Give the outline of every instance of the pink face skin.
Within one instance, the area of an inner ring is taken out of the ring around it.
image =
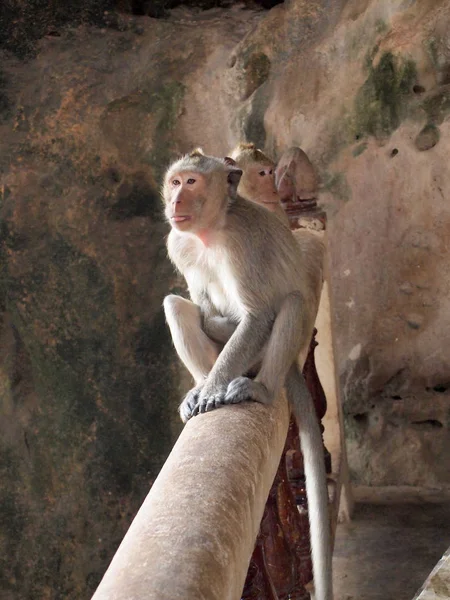
[[[182,231],[190,231],[195,229],[199,217],[198,204],[198,199],[206,196],[206,182],[203,176],[199,172],[184,171],[172,175],[168,183],[169,193],[170,196],[165,209],[165,214],[173,228]]]
[[[248,169],[246,174],[251,180],[254,192],[254,200],[261,204],[264,204],[268,210],[274,211],[280,203],[280,198],[275,186],[273,168],[268,166],[255,165],[255,167]]]

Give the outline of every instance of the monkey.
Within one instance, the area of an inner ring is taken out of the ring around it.
[[[239,195],[244,198],[253,202],[260,204],[270,211],[275,213],[282,221],[288,224],[288,218],[281,205],[281,199],[275,186],[275,163],[252,143],[240,143],[236,147],[225,160],[229,165],[239,167],[243,172],[239,185],[238,190]]]
[[[164,301],[164,309],[175,347],[181,359],[194,376],[195,384],[181,403],[180,412],[183,421],[221,406],[249,400],[270,404],[285,385],[296,419],[301,423],[300,437],[305,466],[316,596],[316,600],[332,600],[330,532],[327,517],[328,499],[321,435],[313,404],[296,359],[301,350],[308,346],[317,310],[322,280],[321,270],[323,258],[321,254],[302,257],[297,243],[285,223],[269,211],[237,194],[242,171],[222,159],[206,156],[197,150],[173,163],[166,172],[162,190],[166,217],[172,228],[166,241],[169,257],[186,279],[191,301],[170,294]],[[230,327],[221,343],[210,334],[208,322],[218,323],[222,334],[222,326]],[[258,370],[254,379],[244,376],[256,363]]]

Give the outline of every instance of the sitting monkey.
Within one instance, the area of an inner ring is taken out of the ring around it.
[[[281,199],[278,193],[275,183],[275,163],[252,143],[241,143],[224,159],[228,164],[240,168],[243,172],[239,184],[238,191],[239,195],[248,200],[259,204],[268,210],[275,213],[284,223],[289,224],[288,218],[281,205]]]
[[[260,206],[239,196],[237,190],[243,172],[224,161],[195,151],[171,165],[165,176],[163,190],[166,216],[172,228],[167,241],[170,258],[186,279],[192,302],[173,295],[167,297],[163,303],[177,353],[195,378],[196,387],[187,394],[179,409],[184,421],[199,413],[225,405],[250,399],[271,404],[285,384],[292,410],[299,422],[308,498],[316,600],[332,600],[330,535],[327,515],[328,499],[321,435],[312,400],[297,364],[298,353],[309,345],[318,305],[322,279],[322,251],[304,255],[287,226],[278,218]],[[224,346],[217,342],[220,338],[209,331],[209,324],[230,329],[222,334]],[[258,372],[254,380],[243,375],[259,362]]]

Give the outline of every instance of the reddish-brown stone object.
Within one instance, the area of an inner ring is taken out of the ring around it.
[[[266,588],[274,585],[278,599],[308,600],[311,596],[304,586],[312,579],[312,566],[310,550],[308,511],[304,477],[303,458],[300,451],[299,432],[295,419],[291,416],[284,452],[268,499],[257,544],[261,549],[259,555],[264,556],[264,568],[255,565],[255,553],[252,559],[244,590],[243,599],[261,599],[266,597],[260,590],[264,579]],[[303,371],[307,385],[313,399],[319,421],[326,414],[326,398],[315,367],[314,351],[317,344],[315,340],[316,330],[314,330]],[[331,472],[331,461],[329,453],[324,449],[327,472]]]

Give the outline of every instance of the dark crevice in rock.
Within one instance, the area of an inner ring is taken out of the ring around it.
[[[158,18],[166,16],[167,10],[183,5],[204,10],[220,7],[229,7],[234,4],[234,0],[139,0],[120,0],[116,3],[118,9],[132,14],[138,16],[148,16]],[[244,5],[248,8],[262,8],[268,10],[283,2],[283,0],[244,0]]]
[[[7,2],[0,2],[0,47],[10,51],[20,58],[27,58],[35,55],[37,41],[45,36],[60,36],[62,28],[67,25],[76,26],[84,23],[100,27],[120,29],[125,25],[121,22],[120,13],[142,17],[163,18],[168,16],[168,10],[182,5],[203,10],[221,7],[229,7],[234,4],[234,0],[44,0],[11,0]],[[283,1],[281,0],[244,0],[244,5],[248,8],[270,9]]]
[[[412,420],[411,425],[421,429],[430,430],[439,429],[443,428],[443,424],[439,421],[435,419],[424,419],[426,420],[413,421]]]
[[[448,386],[447,385],[439,384],[434,386],[433,386],[432,390],[435,392],[440,393],[444,393],[448,390]]]
[[[131,184],[127,182],[122,183],[119,187],[115,203],[109,209],[108,213],[111,219],[124,220],[134,217],[145,216],[156,218],[160,217],[160,200],[157,192],[143,182],[138,181]]]
[[[363,424],[367,423],[368,415],[367,413],[358,413],[353,415],[353,419],[358,423]]]

